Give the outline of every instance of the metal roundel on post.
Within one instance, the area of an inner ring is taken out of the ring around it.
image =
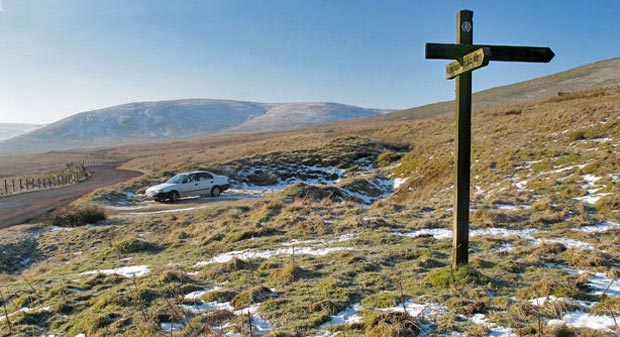
[[[462,10],[457,13],[457,29],[456,44],[426,43],[426,59],[442,59],[455,60],[446,66],[446,78],[456,80],[456,116],[455,159],[455,181],[454,234],[452,254],[452,264],[454,269],[468,264],[469,228],[470,181],[471,157],[471,114],[472,92],[472,71],[487,66],[492,61],[549,62],[555,55],[549,47],[532,47],[489,45],[473,45],[473,12],[469,10]]]

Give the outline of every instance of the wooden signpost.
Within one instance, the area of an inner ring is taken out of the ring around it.
[[[455,60],[446,66],[446,78],[451,79],[456,78],[456,116],[455,183],[456,187],[454,213],[454,235],[452,257],[452,264],[454,269],[468,264],[469,227],[470,178],[471,156],[471,119],[472,71],[488,65],[489,61],[549,62],[555,55],[550,48],[542,47],[532,47],[485,45],[473,45],[473,11],[463,10],[457,13],[457,35],[456,44],[448,44],[426,43],[426,58]]]

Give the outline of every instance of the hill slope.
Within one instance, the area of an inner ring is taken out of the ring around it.
[[[0,276],[3,281],[4,320],[0,318],[0,336],[84,335],[93,336],[197,336],[213,330],[211,335],[298,336],[507,336],[616,336],[620,297],[618,281],[620,262],[620,162],[617,155],[620,144],[620,89],[611,89],[566,95],[510,107],[489,108],[473,116],[472,195],[469,268],[451,269],[453,181],[454,116],[370,124],[367,120],[346,121],[347,127],[322,126],[293,132],[204,138],[165,143],[120,147],[105,153],[131,159],[125,166],[146,169],[161,166],[151,174],[81,200],[105,207],[109,219],[98,224],[66,228],[39,225],[17,227],[0,235]],[[188,198],[176,204],[158,204],[139,200],[140,191],[178,171],[200,168],[220,169],[234,178],[232,188],[219,198]],[[370,204],[354,200],[383,183],[392,183],[396,194]],[[270,192],[267,187],[301,180],[309,182]],[[394,140],[411,145],[411,149],[390,146]],[[258,186],[268,197],[257,196]]]
[[[36,124],[18,123],[0,123],[0,141],[12,138],[35,130],[43,126]]]
[[[355,118],[369,117],[384,113],[384,110],[369,109],[333,103],[300,103],[278,104],[202,99],[131,103],[77,114],[30,133],[0,143],[0,153],[37,152],[56,150],[149,142],[160,140],[188,138],[218,133],[271,131],[291,129]]]
[[[617,87],[620,82],[620,58],[615,58],[586,65],[555,74],[531,80],[485,90],[474,94],[472,98],[473,110],[479,109],[514,104],[556,96],[561,93]],[[402,120],[426,118],[454,111],[454,101],[446,101],[394,112],[377,118],[384,120]]]

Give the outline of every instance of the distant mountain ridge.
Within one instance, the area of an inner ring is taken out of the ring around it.
[[[32,132],[0,142],[0,154],[33,153],[68,149],[130,144],[166,140],[190,138],[215,134],[287,130],[350,119],[370,117],[388,112],[388,110],[370,109],[335,103],[261,103],[226,100],[202,99],[185,99],[178,100],[130,103],[76,114]]]
[[[19,123],[0,123],[0,141],[12,138],[35,130],[44,126],[39,124]]]
[[[370,109],[334,103],[266,103],[205,99],[187,99],[180,100],[132,103],[79,113],[29,133],[0,142],[0,155],[43,152],[57,150],[142,143],[146,142],[187,138],[219,134],[277,131],[288,130],[358,118],[371,118],[377,121],[392,121],[428,118],[454,111],[454,101],[441,102],[393,112],[379,109]],[[620,57],[582,66],[559,73],[514,84],[481,91],[473,95],[473,110],[512,104],[555,96],[561,93],[616,87],[620,84]]]

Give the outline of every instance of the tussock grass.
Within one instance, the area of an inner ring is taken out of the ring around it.
[[[373,121],[364,125],[349,122],[300,132],[207,138],[150,146],[121,147],[114,150],[133,160],[124,165],[146,171],[149,175],[110,190],[136,191],[181,169],[215,167],[237,170],[253,162],[281,161],[280,166],[298,162],[350,166],[369,152],[367,161],[383,167],[388,177],[408,178],[393,197],[363,208],[354,201],[336,198],[336,191],[316,186],[294,186],[264,199],[217,203],[199,210],[131,217],[111,210],[107,220],[96,226],[80,226],[69,231],[37,229],[20,235],[2,235],[0,246],[23,257],[39,258],[2,276],[2,296],[12,313],[24,306],[38,308],[50,306],[49,314],[15,314],[16,330],[10,331],[0,321],[0,336],[87,333],[91,336],[150,336],[163,334],[157,323],[179,320],[176,309],[186,317],[184,329],[171,335],[216,334],[210,328],[229,324],[231,330],[247,334],[247,317],[237,317],[228,311],[216,310],[197,315],[182,311],[182,304],[233,301],[236,309],[259,304],[258,314],[273,325],[272,336],[316,335],[318,326],[353,303],[362,302],[362,322],[331,330],[342,330],[346,336],[417,334],[406,326],[422,317],[405,317],[376,311],[400,305],[404,299],[445,305],[447,312],[438,317],[424,317],[435,334],[458,332],[473,336],[484,335],[489,331],[462,318],[484,313],[492,323],[509,327],[522,336],[579,334],[594,335],[592,331],[570,328],[559,331],[546,326],[546,322],[576,308],[558,301],[538,308],[528,303],[531,298],[547,296],[565,296],[602,303],[591,310],[599,315],[618,311],[617,303],[592,294],[588,284],[593,278],[586,273],[576,276],[561,270],[565,267],[603,272],[618,269],[618,229],[602,233],[572,231],[607,221],[620,222],[615,196],[620,194],[617,178],[620,166],[615,155],[620,131],[617,112],[620,108],[620,92],[612,89],[604,95],[563,100],[521,103],[499,108],[489,107],[474,114],[474,145],[472,155],[472,228],[538,229],[534,239],[566,238],[590,244],[597,250],[567,249],[564,244],[547,242],[534,246],[526,237],[471,237],[470,267],[452,271],[449,266],[452,240],[421,236],[413,238],[394,235],[424,228],[452,228],[453,122],[451,115],[416,121],[393,122]],[[196,263],[233,250],[280,248],[293,240],[305,242],[294,247],[339,247],[349,249],[318,256],[284,253],[265,259],[239,259],[197,267]],[[78,275],[82,272],[145,264],[152,270],[135,281],[118,275]],[[584,173],[599,177],[600,193],[611,193],[592,206],[572,198],[586,196]],[[183,300],[187,293],[222,286],[197,300]],[[34,252],[9,250],[20,243]],[[351,239],[338,241],[341,234],[355,234]],[[583,130],[582,137],[571,134]]]
[[[72,207],[68,207],[57,210],[52,213],[49,220],[50,225],[66,227],[74,227],[89,224],[93,224],[106,219],[106,213],[102,208],[91,205],[82,205],[84,206]]]

